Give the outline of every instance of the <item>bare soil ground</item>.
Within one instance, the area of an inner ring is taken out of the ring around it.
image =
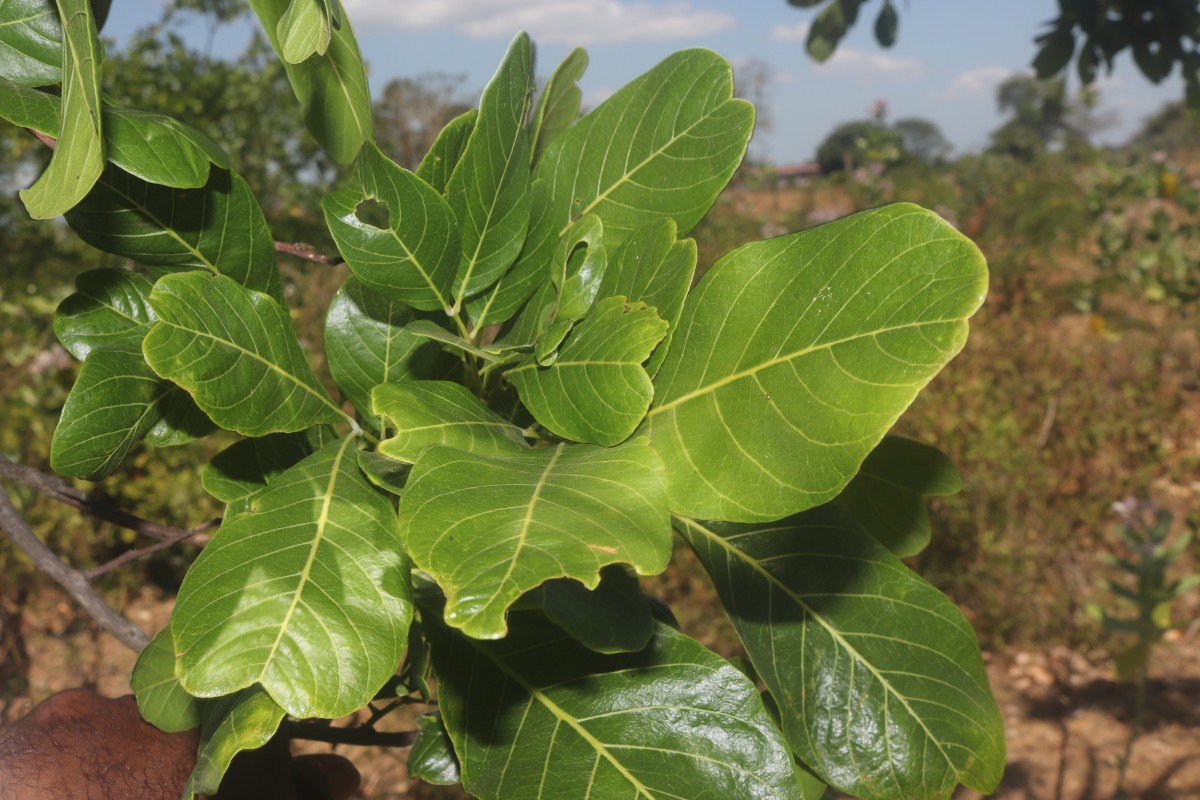
[[[1009,752],[1006,778],[993,797],[1009,800],[1097,800],[1112,798],[1116,786],[1118,763],[1130,735],[1134,702],[1134,687],[1113,681],[1104,652],[1073,653],[1061,648],[1045,652],[1019,651],[986,655],[989,675],[1005,719]],[[90,686],[109,696],[126,693],[133,656],[107,634],[99,634],[77,614],[66,595],[47,588],[18,608],[2,609],[10,628],[0,631],[0,658],[0,722],[12,721],[51,693],[74,686]],[[1147,800],[1187,800],[1200,797],[1200,623],[1161,646],[1153,656],[1148,709],[1127,770],[1125,785],[1129,797]],[[342,749],[338,751],[354,760],[364,776],[364,797],[381,799],[458,797],[462,794],[410,780],[404,767],[407,751],[385,751],[373,748]],[[147,588],[126,607],[126,613],[146,630],[158,630],[168,618],[172,601]],[[295,745],[307,753],[328,750],[328,745],[307,743]],[[955,796],[961,800],[981,797],[965,788]]]

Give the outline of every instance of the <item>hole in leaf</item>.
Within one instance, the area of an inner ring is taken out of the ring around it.
[[[380,229],[390,229],[390,210],[386,203],[368,197],[356,206],[355,213],[358,219],[365,224]]]

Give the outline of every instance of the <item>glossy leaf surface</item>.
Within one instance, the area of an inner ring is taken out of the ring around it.
[[[671,542],[665,495],[665,476],[660,462],[643,442],[631,442],[616,449],[581,445],[534,449],[509,455],[483,456],[439,445],[426,450],[413,469],[400,505],[401,534],[416,566],[430,574],[447,594],[446,621],[475,638],[499,638],[508,630],[504,612],[523,593],[552,578],[572,577],[593,589],[603,565],[626,561],[644,576],[662,571],[670,558]]]
[[[169,275],[159,280],[149,298],[159,320],[141,344],[147,361],[156,373],[186,388],[203,411],[223,428],[251,436],[303,430],[319,424],[341,421],[346,416],[319,385],[302,351],[287,312],[267,295],[243,288],[228,278],[197,272]]]
[[[408,773],[412,776],[436,785],[453,785],[462,782],[459,766],[450,737],[438,715],[426,715],[417,720],[417,735],[408,758]]]
[[[171,733],[189,730],[201,724],[202,702],[183,690],[175,674],[175,651],[169,627],[161,630],[138,656],[130,678],[130,685],[136,697],[139,711],[142,717],[161,730]]]
[[[62,26],[54,0],[1,0],[0,5],[0,77],[25,86],[43,86],[60,82],[62,77]]]
[[[533,361],[506,372],[507,379],[516,386],[526,407],[543,426],[564,438],[606,445],[618,444],[630,436],[644,417],[655,390],[642,365],[666,332],[667,323],[643,303],[630,303],[623,297],[610,297],[601,301],[592,312],[576,326],[550,366],[544,368]]]
[[[36,219],[49,219],[62,215],[82,200],[99,178],[105,163],[103,134],[101,129],[100,64],[103,56],[89,0],[58,0],[63,35],[62,60],[62,99],[58,141],[49,165],[39,179],[30,188],[21,190],[20,195],[30,216]]]
[[[426,448],[435,445],[446,445],[467,452],[483,455],[500,455],[528,449],[520,429],[486,407],[478,398],[460,384],[442,381],[413,381],[404,383],[382,385],[374,390],[371,409],[386,421],[389,435],[379,446],[379,452],[391,458],[415,464]]]
[[[927,546],[931,538],[932,529],[924,498],[928,496],[945,496],[957,493],[962,487],[961,476],[951,461],[937,448],[897,436],[889,435],[868,455],[859,472],[850,482],[835,501],[857,521],[862,527],[896,555],[903,558],[915,555]]]
[[[80,273],[75,280],[76,291],[61,302],[55,313],[54,324],[55,334],[64,348],[79,360],[83,360],[93,348],[118,341],[133,339],[138,344],[156,318],[147,301],[153,284],[143,276],[126,270],[110,269],[98,269]]]
[[[259,686],[205,703],[199,748],[195,766],[184,791],[184,800],[189,800],[198,795],[214,795],[234,756],[243,751],[256,749],[266,744],[276,732],[283,719],[284,712]]]
[[[759,674],[780,707],[785,732],[800,758],[837,788],[868,800],[898,800],[915,797],[948,797],[958,782],[987,794],[997,786],[1006,760],[1001,716],[990,691],[975,635],[955,604],[907,568],[835,506],[825,506],[780,522],[751,525],[680,520],[678,527],[703,562]]]
[[[572,798],[752,798],[800,800],[791,755],[752,683],[730,664],[687,637],[660,623],[648,648],[636,654],[600,655],[580,646],[534,615],[514,615],[513,632],[500,642],[474,641],[443,628],[429,631],[440,689],[439,706],[459,756],[465,789],[484,800],[514,800],[541,797]]]
[[[177,671],[186,690],[197,696],[219,696],[261,683],[274,700],[294,716],[336,718],[365,706],[393,673],[403,653],[412,612],[407,562],[397,536],[395,513],[389,501],[368,483],[357,467],[353,436],[326,446],[276,478],[254,499],[249,511],[226,523],[215,535],[185,577],[172,618],[172,633],[180,657]]]
[[[689,296],[669,353],[655,380],[655,401],[647,419],[651,442],[669,467],[672,510],[691,516],[738,521],[774,520],[834,498],[914,397],[965,344],[968,317],[980,306],[986,291],[986,265],[975,245],[934,214],[906,203],[861,213],[802,233],[744,246],[719,260]]]
[[[358,186],[334,191],[324,198],[322,206],[329,229],[340,251],[357,279],[365,286],[388,297],[423,310],[450,309],[451,288],[460,258],[459,237],[453,213],[446,201],[431,187],[412,173],[395,164],[372,144],[364,148],[357,163]],[[387,206],[389,220],[387,229],[379,228],[359,218],[357,208],[363,201],[377,200]]]

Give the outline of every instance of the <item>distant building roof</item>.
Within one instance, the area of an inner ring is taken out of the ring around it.
[[[820,165],[816,162],[806,162],[802,163],[780,165],[775,168],[775,173],[777,177],[785,178],[792,177],[804,177],[816,175],[820,173]]]

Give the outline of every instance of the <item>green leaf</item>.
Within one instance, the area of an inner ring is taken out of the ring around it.
[[[972,629],[955,605],[857,527],[838,507],[825,506],[780,522],[750,526],[679,519],[679,529],[704,563],[755,667],[781,709],[784,729],[799,758],[838,789],[869,800],[898,800],[915,797],[948,797],[959,782],[986,794],[996,788],[1005,764],[1004,731]]]
[[[326,446],[277,477],[254,499],[250,510],[222,526],[190,569],[180,590],[171,625],[179,658],[177,673],[187,692],[206,697],[228,694],[260,682],[273,699],[293,716],[336,718],[363,707],[394,673],[403,653],[412,612],[409,566],[397,535],[395,513],[389,500],[370,485],[358,469],[353,436]]]
[[[896,41],[898,25],[898,14],[890,0],[884,0],[884,5],[876,19],[874,32],[877,43],[886,48],[892,47]]]
[[[551,143],[570,127],[577,119],[580,111],[582,94],[578,84],[588,65],[588,54],[583,48],[574,48],[550,77],[538,99],[531,124],[534,139],[533,158],[535,164]]]
[[[855,21],[860,0],[834,0],[819,13],[811,25],[806,42],[807,53],[817,62],[824,62],[832,56],[844,36]]]
[[[672,510],[691,516],[738,521],[771,521],[834,498],[914,397],[965,344],[968,317],[980,306],[986,291],[986,265],[975,245],[934,214],[909,204],[898,204],[860,214],[798,234],[743,246],[718,261],[688,298],[672,347],[655,380],[655,400],[647,421],[652,444],[669,467]]]
[[[466,307],[473,325],[477,329],[507,321],[519,310],[539,287],[544,287],[553,252],[540,254],[538,258],[521,256],[510,270],[492,287],[483,294],[467,302]],[[548,212],[549,192],[545,181],[535,179],[530,186],[531,206],[530,217],[533,226]],[[530,247],[527,240],[524,248]]]
[[[637,578],[620,565],[610,565],[602,568],[600,584],[593,590],[572,579],[558,579],[546,582],[537,591],[541,597],[543,611],[551,621],[589,649],[603,653],[638,652],[648,644],[654,631],[654,623],[649,604],[641,591]]]
[[[164,732],[173,733],[189,730],[200,726],[202,702],[183,691],[175,674],[175,653],[169,627],[161,630],[139,654],[130,678],[131,687],[136,697],[139,711],[143,718]]]
[[[283,63],[294,92],[301,105],[302,115],[307,129],[322,147],[339,163],[348,164],[354,160],[363,144],[374,140],[371,99],[363,60],[349,20],[342,15],[341,24],[333,28],[328,48],[323,54],[311,56],[300,63],[290,63],[284,58]],[[278,31],[280,22],[292,0],[249,0],[277,55],[283,53]]]
[[[331,234],[354,275],[365,287],[424,311],[451,308],[450,292],[460,257],[460,240],[453,213],[446,201],[431,187],[412,173],[389,160],[373,143],[363,148],[356,165],[361,186],[333,191],[324,198],[322,207]],[[386,205],[389,215],[388,229],[382,229],[363,221],[357,214],[358,205],[369,200],[377,200]]]
[[[800,800],[794,768],[788,749],[752,683],[734,667],[689,638],[660,623],[648,648],[636,654],[600,655],[580,646],[534,615],[514,615],[512,634],[500,642],[479,642],[440,627],[429,630],[439,688],[439,707],[460,759],[464,788],[484,800],[515,800],[527,798],[763,798]]]
[[[257,492],[266,487],[273,478],[289,469],[314,452],[315,448],[310,431],[294,433],[276,433],[257,438],[244,439],[231,445],[212,458],[201,473],[201,483],[205,491],[222,502],[229,503]]]
[[[418,313],[402,303],[365,289],[359,281],[350,276],[329,305],[325,328],[325,347],[330,373],[333,379],[362,415],[371,415],[371,391],[381,384],[399,382],[411,377],[430,377],[444,363],[440,348],[428,339],[406,330],[405,326],[418,318]],[[378,420],[371,420],[372,427],[379,429]]]
[[[174,391],[169,392],[159,401],[157,410],[159,419],[146,434],[143,441],[147,444],[156,447],[176,446],[185,444],[212,433],[217,427],[197,405],[192,397],[180,387],[173,386]]]
[[[450,176],[462,157],[469,139],[475,127],[478,116],[477,109],[470,109],[450,121],[440,132],[418,167],[416,175],[440,193],[445,193]]]
[[[314,55],[324,55],[328,50],[331,40],[333,29],[328,9],[324,0],[290,0],[289,5],[277,24],[276,32],[283,60],[289,64],[299,64]]]
[[[206,414],[222,427],[251,437],[274,432],[290,432],[347,419],[341,409],[330,399],[313,374],[300,347],[288,313],[267,295],[243,288],[229,278],[197,272],[169,275],[159,280],[150,296],[150,304],[160,319],[141,343],[147,363],[160,375],[186,388]]]
[[[530,187],[531,148],[526,125],[533,79],[533,46],[528,36],[521,32],[513,40],[496,74],[484,90],[480,103],[478,118],[462,155],[447,184],[446,193],[460,230],[462,253],[454,283],[455,305],[491,285],[512,265],[524,243],[531,208]]]
[[[413,464],[427,448],[434,445],[445,445],[479,455],[500,455],[518,452],[527,448],[521,429],[494,413],[477,397],[460,384],[442,381],[412,381],[380,385],[374,391],[371,406],[373,413],[383,418],[394,433],[379,445],[378,452],[391,458]]]
[[[384,491],[398,496],[402,494],[411,466],[407,463],[398,461],[373,451],[361,450],[358,454],[359,467],[372,484]]]
[[[129,452],[160,419],[160,404],[168,395],[181,390],[159,378],[142,357],[141,342],[135,337],[108,342],[91,350],[67,399],[51,443],[51,467],[59,475],[98,480],[113,472]]]
[[[0,0],[0,77],[25,86],[41,86],[59,83],[62,78],[62,27],[55,3],[51,0]]]
[[[447,593],[446,620],[476,638],[500,638],[508,630],[504,611],[525,592],[552,578],[573,577],[592,589],[598,584],[600,568],[610,563],[628,562],[643,576],[664,570],[672,550],[665,499],[665,473],[653,452],[641,440],[615,448],[563,445],[489,457],[437,445],[426,450],[414,467],[400,505],[401,535],[416,566],[430,574]]]
[[[916,555],[929,544],[932,528],[924,500],[925,496],[945,496],[957,493],[962,487],[961,476],[950,460],[937,448],[897,436],[886,436],[867,457],[858,473],[834,501],[851,515],[862,527],[896,555],[902,558]]]
[[[148,303],[148,299],[152,286],[151,282],[139,274],[119,269],[96,269],[81,273],[75,277],[76,292],[70,295],[59,304],[54,317],[55,334],[64,348],[79,360],[84,360],[92,349],[114,342],[132,339],[138,344],[156,318]]]
[[[63,25],[64,43],[62,50],[62,103],[60,131],[55,151],[45,172],[31,187],[19,191],[29,215],[35,219],[49,219],[62,215],[81,201],[96,182],[104,168],[104,143],[101,128],[100,82],[99,71],[103,55],[88,0],[59,0],[60,17]]]
[[[676,232],[673,220],[667,218],[651,222],[637,230],[610,258],[599,293],[600,297],[622,295],[633,301],[641,301],[654,308],[659,316],[669,324],[667,336],[654,352],[646,367],[647,372],[653,376],[665,358],[687,294],[695,274],[697,254],[695,240],[676,241]]]
[[[201,269],[228,276],[244,286],[282,299],[282,290],[272,237],[262,212],[246,183],[238,174],[213,168],[204,188],[176,189],[150,184],[110,165],[92,192],[66,216],[69,224],[80,238],[98,249],[167,271]]]
[[[1035,41],[1042,46],[1033,62],[1033,67],[1038,78],[1043,79],[1052,78],[1065,69],[1074,53],[1076,41],[1071,27],[1057,28],[1050,32],[1039,36]]]
[[[243,751],[260,748],[273,737],[284,717],[284,712],[259,686],[207,703],[204,709],[199,748],[195,766],[184,789],[184,800],[192,800],[196,795],[215,795],[234,756]]]
[[[628,438],[643,419],[654,395],[654,387],[642,365],[666,332],[667,323],[659,318],[653,309],[642,303],[632,303],[620,296],[603,299],[574,329],[551,366],[543,368],[534,360],[507,372],[506,377],[519,391],[522,401],[537,421],[554,433],[568,439],[606,445],[618,444]]]
[[[443,724],[440,715],[432,714],[417,719],[417,734],[408,758],[408,775],[436,785],[455,785],[461,782],[460,770],[450,737]]]

